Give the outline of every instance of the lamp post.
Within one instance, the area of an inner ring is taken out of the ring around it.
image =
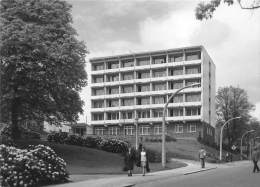
[[[138,148],[138,117],[135,118],[136,134],[135,141],[136,151]]]
[[[246,134],[256,131],[254,130],[250,130],[248,131],[247,131],[242,135],[240,145],[240,156],[241,158],[239,159],[243,160],[243,156],[242,153],[243,155],[242,147],[243,139]]]
[[[225,126],[226,125],[232,120],[236,119],[240,119],[242,117],[238,116],[240,117],[235,117],[228,120],[227,120],[221,128],[220,137],[220,151],[219,160],[222,160],[222,144],[223,134],[223,130]]]
[[[171,94],[171,95],[167,101],[164,107],[163,113],[162,124],[162,167],[165,168],[166,164],[166,160],[165,143],[165,136],[166,128],[165,123],[166,123],[165,121],[167,110],[168,105],[171,99],[177,94],[181,91],[187,88],[201,85],[200,83],[196,83],[194,84],[193,84],[183,87],[179,89],[175,92]]]

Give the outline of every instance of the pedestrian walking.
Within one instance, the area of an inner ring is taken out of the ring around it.
[[[125,170],[129,171],[128,172],[128,176],[132,176],[132,172],[134,167],[135,155],[134,150],[129,146],[127,151],[125,155]]]
[[[136,153],[136,165],[137,167],[141,167],[142,169],[141,162],[141,154],[143,147],[144,146],[140,143],[138,147],[138,149]],[[146,172],[150,172],[149,161],[149,155],[146,149]]]
[[[144,147],[142,147],[141,156],[140,154],[141,158],[141,162],[142,172],[143,176],[145,176],[147,163],[147,154]]]
[[[258,151],[256,147],[255,147],[252,153],[252,159],[254,167],[253,168],[253,173],[257,172],[255,171],[259,172],[260,171],[257,162],[258,164],[259,156],[260,158],[260,154],[259,149]]]
[[[206,152],[204,148],[201,148],[199,151],[199,158],[201,162],[201,167],[204,168],[205,168],[205,164]]]

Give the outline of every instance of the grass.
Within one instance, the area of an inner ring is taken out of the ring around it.
[[[123,170],[124,165],[123,158],[120,154],[111,153],[95,149],[77,146],[61,144],[50,143],[45,141],[35,140],[22,140],[16,143],[20,148],[25,148],[29,145],[33,145],[42,144],[47,145],[54,149],[57,154],[65,160],[67,164],[67,168],[70,174],[123,174],[127,173]],[[187,165],[184,163],[175,161],[168,164],[167,169],[172,169],[182,167]],[[161,163],[151,163],[150,165],[151,171],[157,171],[162,170]],[[141,173],[141,169],[136,167],[135,168],[134,173]]]

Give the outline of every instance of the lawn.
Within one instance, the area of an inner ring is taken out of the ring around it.
[[[111,153],[95,149],[77,146],[51,143],[43,141],[37,140],[24,140],[16,143],[22,148],[26,148],[25,147],[31,144],[31,145],[42,144],[47,145],[54,149],[56,153],[64,159],[67,163],[67,168],[70,174],[121,174],[125,173],[123,170],[124,163],[123,158],[120,154]],[[182,167],[186,165],[185,163],[175,161],[177,162],[172,162],[168,164],[166,169],[172,169]],[[162,170],[161,163],[151,163],[150,165],[151,171],[157,171]],[[141,173],[141,168],[135,168],[134,173]]]

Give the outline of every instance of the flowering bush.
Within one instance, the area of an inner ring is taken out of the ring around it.
[[[10,146],[0,145],[0,173],[2,177],[2,186],[12,186],[23,187],[38,186],[57,183],[63,182],[67,182],[69,177],[66,168],[66,164],[64,160],[57,156],[55,152],[49,147],[43,145],[31,146],[27,149],[19,149]]]
[[[128,143],[124,141],[115,139],[106,139],[99,137],[88,137],[84,138],[76,135],[68,135],[66,132],[66,136],[64,132],[61,132],[57,133],[48,135],[48,141],[51,142],[60,143],[64,143],[70,145],[86,146],[85,147],[100,149],[109,152],[118,153],[122,153],[126,151],[127,149]]]

